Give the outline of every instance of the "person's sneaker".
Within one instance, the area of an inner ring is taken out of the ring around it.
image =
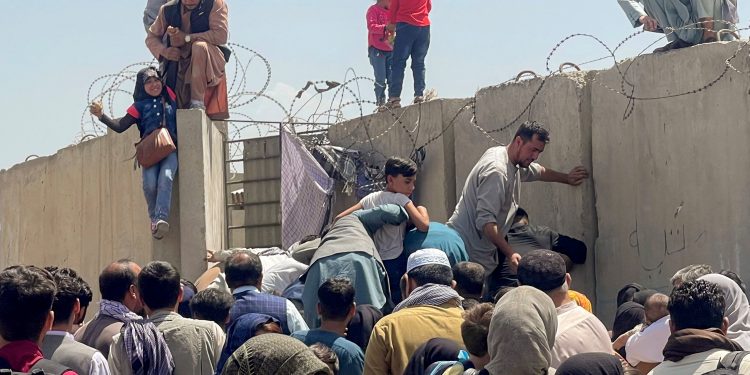
[[[662,47],[661,47],[654,49],[653,53],[659,53],[666,52],[672,50],[684,48],[693,46],[689,43],[681,40],[682,39],[677,39],[673,41]]]
[[[384,105],[385,109],[394,109],[401,108],[400,99],[401,98],[390,98],[387,103]]]
[[[437,98],[437,93],[436,89],[432,88],[427,90],[426,90],[424,94],[424,100],[426,101],[430,101],[436,98]]]
[[[206,108],[204,103],[199,101],[192,101],[191,99],[190,108],[191,109],[200,109],[205,110]]]
[[[425,100],[424,96],[416,96],[415,98],[414,96],[413,104],[420,104],[424,102]]]
[[[153,233],[153,237],[158,240],[162,239],[169,231],[169,223],[163,220],[159,220],[154,224],[152,225],[156,228],[151,232]]]

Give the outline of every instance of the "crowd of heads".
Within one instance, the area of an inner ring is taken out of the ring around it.
[[[420,288],[432,286],[453,288],[463,299],[460,327],[460,348],[467,354],[463,362],[457,358],[449,363],[469,363],[492,374],[520,373],[546,374],[559,352],[560,334],[565,330],[560,311],[570,300],[572,279],[560,254],[547,250],[531,251],[522,258],[518,268],[518,284],[502,288],[491,302],[483,302],[484,269],[476,263],[459,262],[451,266],[446,255],[438,249],[422,249],[409,256],[402,283],[406,297]],[[274,373],[291,367],[313,371],[289,373],[342,374],[344,363],[332,347],[318,342],[307,345],[284,334],[280,320],[267,315],[252,313],[241,315],[228,325],[235,298],[224,290],[209,287],[192,294],[193,284],[182,279],[177,269],[167,262],[153,261],[141,268],[131,260],[120,260],[109,265],[100,274],[98,286],[102,299],[119,302],[134,313],[149,316],[158,311],[179,311],[178,306],[188,306],[188,317],[216,323],[226,334],[226,356],[223,360],[224,373]],[[697,330],[722,334],[737,343],[744,343],[743,337],[750,336],[750,311],[742,280],[734,273],[715,274],[707,265],[691,265],[676,272],[671,281],[674,287],[665,294],[628,283],[617,295],[618,310],[611,339],[616,344],[619,335],[641,335],[667,317],[670,335],[680,335]],[[70,330],[81,324],[93,299],[92,288],[71,268],[20,266],[11,266],[0,272],[0,336],[4,342],[27,341],[38,342],[49,329]],[[324,324],[337,324],[366,332],[357,344],[365,352],[369,335],[379,318],[367,320],[369,306],[357,306],[355,285],[347,278],[335,277],[323,281],[317,290],[317,312]],[[614,347],[609,351],[570,353],[557,366],[557,374],[578,374],[581,368],[598,368],[596,374],[641,374],[622,349]],[[263,267],[259,256],[249,251],[236,251],[224,261],[227,282],[232,289],[262,285]],[[189,301],[184,300],[187,288],[191,290]]]

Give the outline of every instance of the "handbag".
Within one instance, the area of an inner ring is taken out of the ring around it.
[[[176,151],[176,146],[168,130],[165,126],[166,110],[160,127],[143,137],[140,141],[135,144],[136,152],[136,161],[144,168],[148,168],[158,163],[172,153]],[[162,98],[162,103],[164,106],[164,101]]]

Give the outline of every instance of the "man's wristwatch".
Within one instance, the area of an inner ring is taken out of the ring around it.
[[[191,36],[190,34],[186,34],[184,38],[185,43],[190,43],[191,41]]]

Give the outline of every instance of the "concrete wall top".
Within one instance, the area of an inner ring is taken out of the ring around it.
[[[592,112],[593,155],[599,234],[597,245],[597,285],[599,304],[609,317],[613,316],[617,290],[631,281],[668,293],[671,288],[669,280],[675,271],[689,264],[706,263],[716,270],[730,269],[745,277],[750,266],[750,258],[746,257],[750,233],[745,229],[750,221],[750,201],[746,200],[750,176],[744,167],[750,163],[750,129],[746,120],[750,117],[749,80],[746,73],[740,74],[726,67],[723,61],[735,53],[741,44],[734,42],[702,45],[664,54],[644,56],[622,65],[623,71],[627,68],[626,79],[635,87],[634,96],[645,98],[667,96],[695,90],[715,80],[727,70],[723,78],[707,89],[697,93],[666,99],[635,101],[633,110],[628,99],[613,92],[611,88],[620,89],[622,79],[617,71],[609,70],[592,76]],[[744,73],[749,69],[746,49],[742,56],[730,62]]]

